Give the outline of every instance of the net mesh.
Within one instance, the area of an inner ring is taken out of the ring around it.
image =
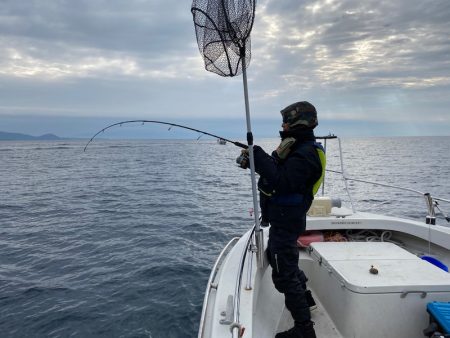
[[[245,62],[245,67],[248,67],[251,57],[250,38],[250,34],[253,24],[255,13],[255,0],[193,0],[191,11],[193,16],[198,46],[204,60],[206,70],[210,71],[222,76],[227,76],[231,77],[242,73],[243,59]]]

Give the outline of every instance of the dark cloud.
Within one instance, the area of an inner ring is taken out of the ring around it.
[[[168,53],[185,48],[191,43],[192,31],[185,29],[186,25],[190,23],[190,17],[180,14],[191,9],[187,3],[174,0],[156,1],[107,1],[99,0],[93,1],[85,0],[69,1],[28,1],[24,2],[7,0],[2,2],[0,11],[2,19],[0,23],[0,31],[4,39],[10,39],[11,43],[22,41],[28,44],[34,41],[48,44],[55,47],[54,53],[58,51],[56,47],[64,45],[68,48],[91,48],[147,55],[164,52]]]

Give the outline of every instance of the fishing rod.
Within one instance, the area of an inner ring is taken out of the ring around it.
[[[193,131],[219,139],[220,139],[233,144],[240,148],[247,149],[248,145],[235,141],[233,141],[223,137],[207,132],[197,129],[182,125],[168,122],[153,120],[129,120],[115,123],[107,126],[99,131],[93,136],[91,138],[85,146],[83,151],[85,152],[88,146],[98,135],[111,128],[115,126],[131,123],[142,123],[143,126],[146,123],[150,123],[161,124],[170,126],[169,131],[171,127],[176,127]]]

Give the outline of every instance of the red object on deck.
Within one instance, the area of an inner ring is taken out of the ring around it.
[[[304,248],[309,247],[310,244],[314,242],[322,242],[324,241],[324,237],[321,231],[308,231],[298,237],[297,241],[297,245]]]

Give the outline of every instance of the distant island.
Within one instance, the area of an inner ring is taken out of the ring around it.
[[[39,136],[34,136],[25,134],[17,133],[4,132],[0,131],[0,140],[60,140],[61,138],[53,134],[46,134]]]

